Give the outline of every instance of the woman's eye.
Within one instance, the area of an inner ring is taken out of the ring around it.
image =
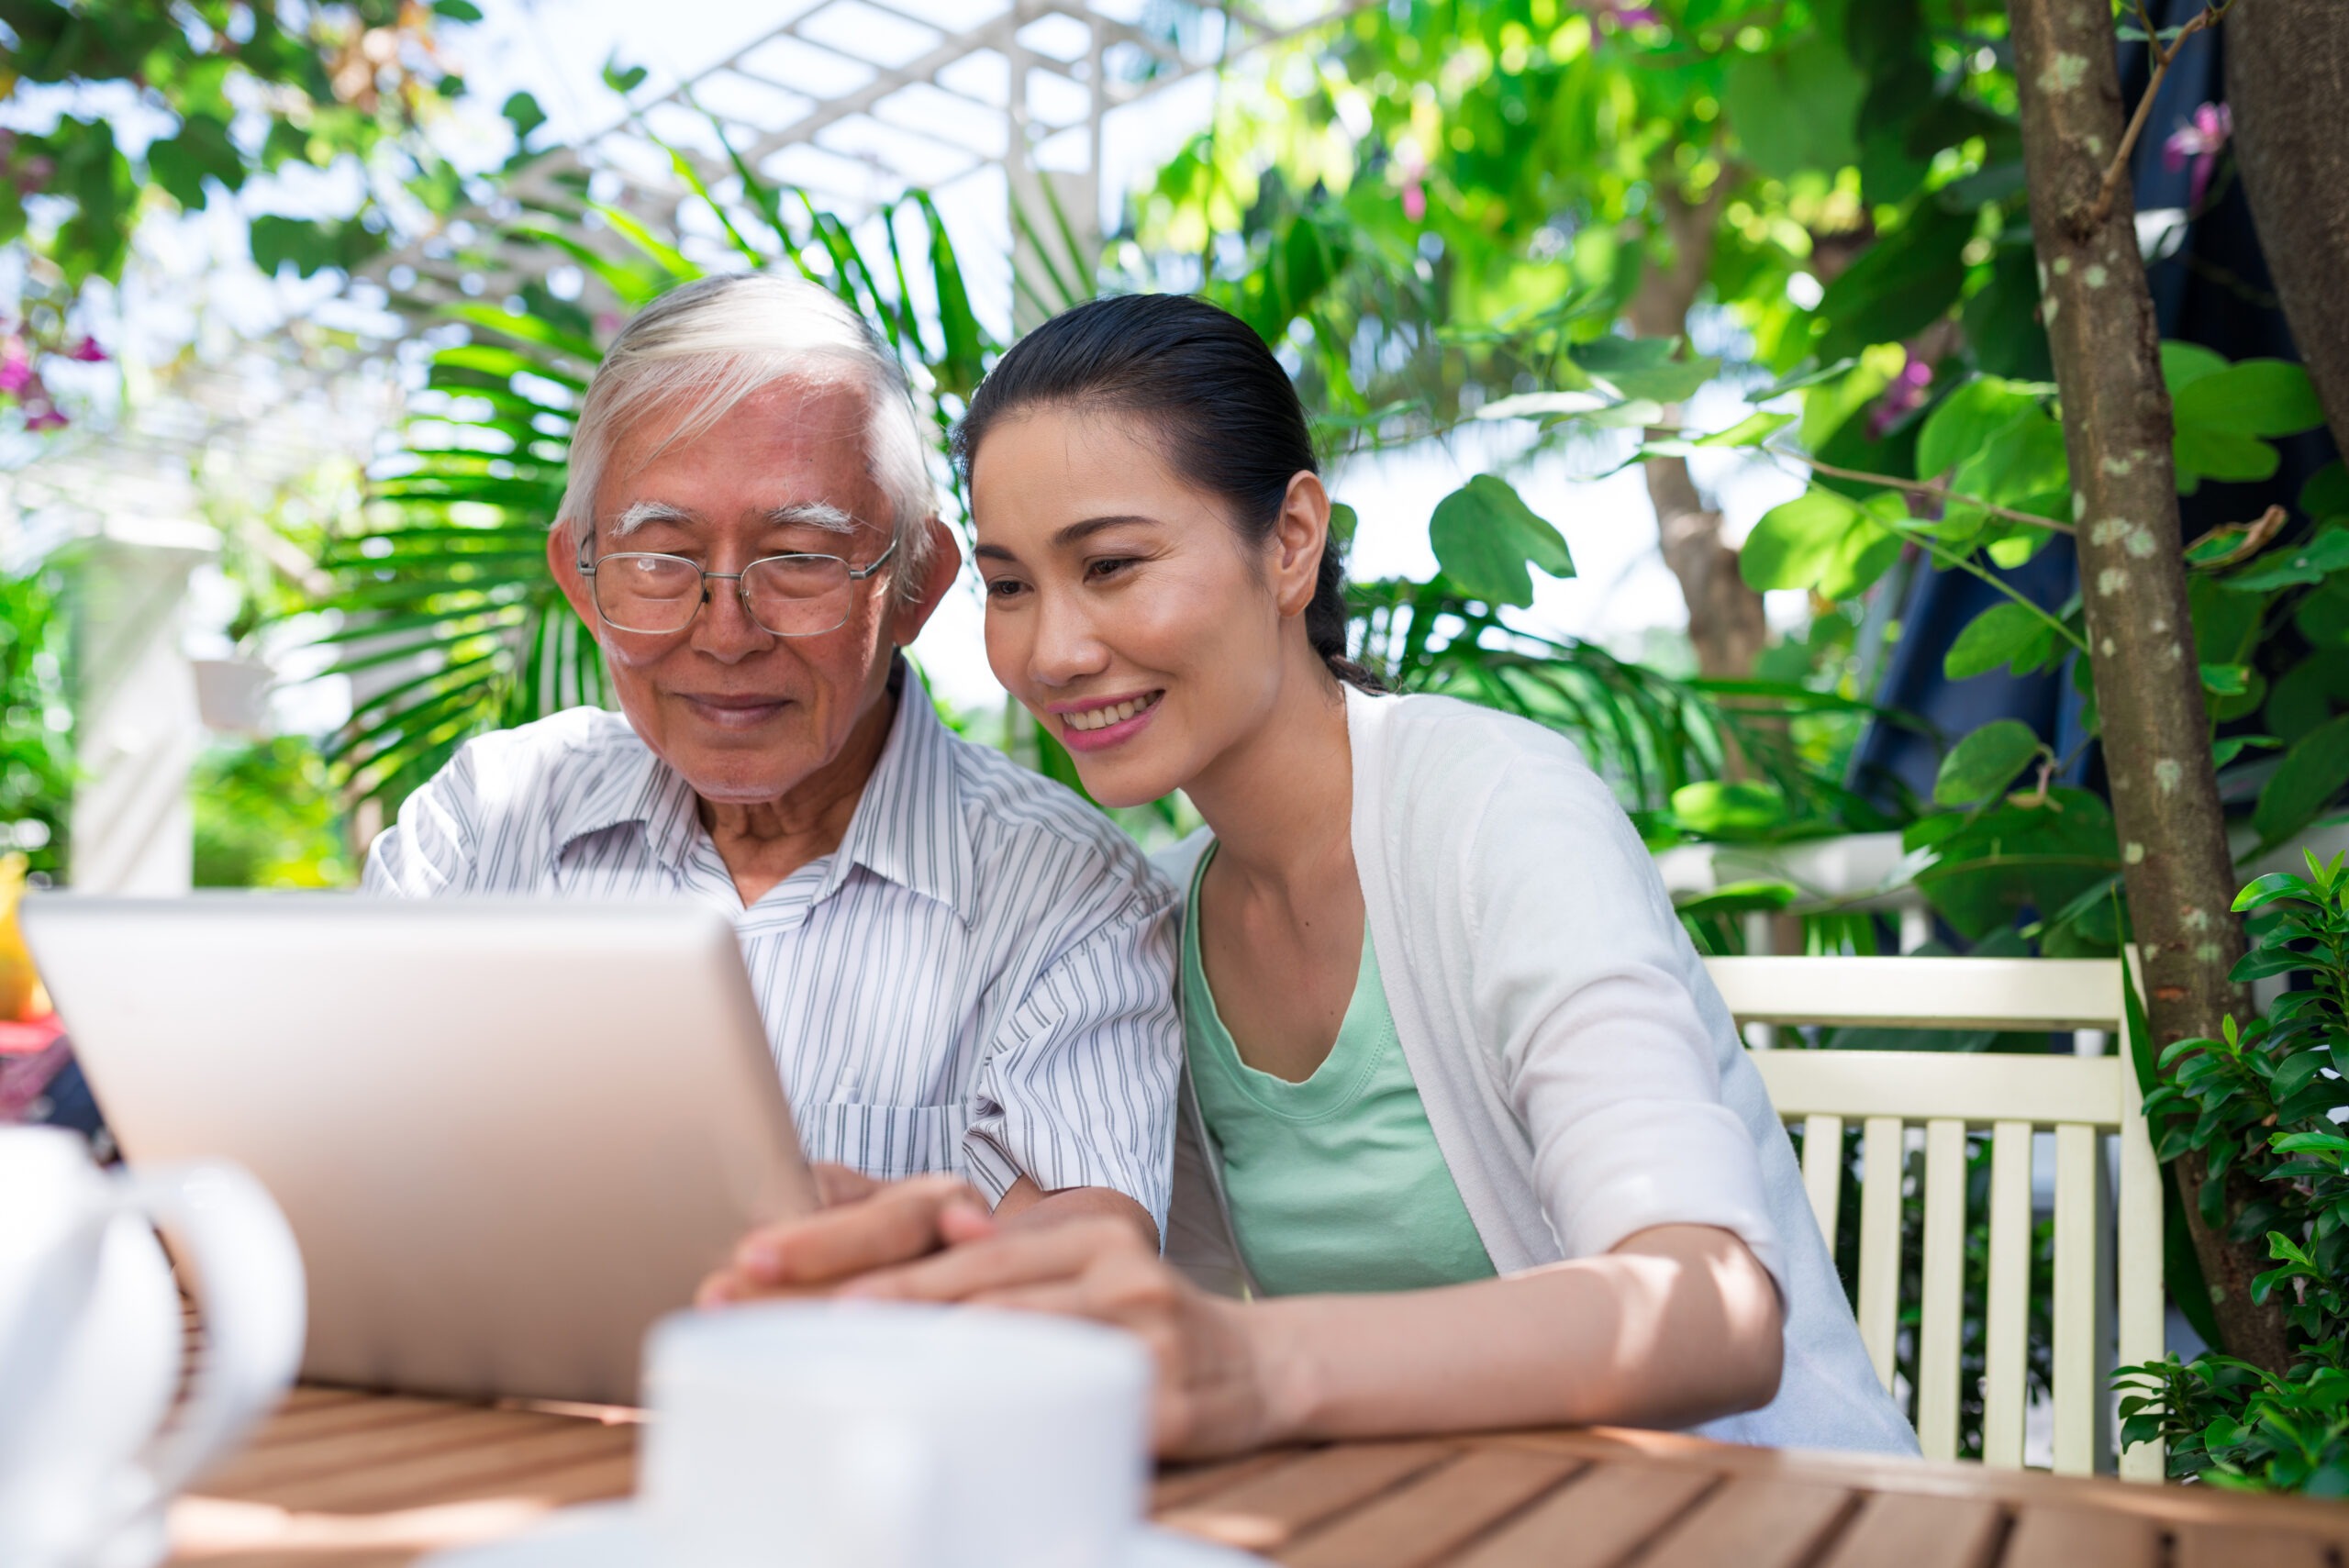
[[[992,600],[1003,600],[1015,596],[1024,589],[1025,584],[1015,579],[999,578],[987,581],[985,585],[986,596]]]
[[[1087,580],[1097,581],[1107,580],[1119,574],[1136,563],[1132,558],[1101,558],[1089,562],[1086,568]]]

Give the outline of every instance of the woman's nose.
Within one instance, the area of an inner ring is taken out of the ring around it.
[[[1035,638],[1029,661],[1034,679],[1046,686],[1063,686],[1107,667],[1109,653],[1090,612],[1063,595],[1040,594],[1035,615]]]

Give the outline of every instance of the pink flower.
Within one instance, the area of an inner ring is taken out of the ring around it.
[[[33,372],[28,350],[21,338],[11,334],[0,345],[0,394],[21,395],[33,380]]]
[[[1904,417],[1922,402],[1932,379],[1932,366],[1912,355],[1871,410],[1867,427],[1871,439],[1880,439]]]
[[[66,416],[45,399],[34,399],[26,405],[26,428],[31,431],[40,431],[65,428],[70,422]]]
[[[108,357],[93,338],[85,335],[70,350],[68,357],[76,362],[105,362]]]
[[[1424,219],[1427,206],[1424,186],[1419,181],[1414,180],[1404,185],[1401,195],[1401,203],[1406,217],[1415,224]]]
[[[2176,130],[2164,143],[2164,165],[2174,172],[2185,168],[2191,158],[2193,169],[2189,183],[2189,207],[2200,207],[2220,154],[2230,138],[2232,128],[2231,108],[2223,104],[2203,103],[2193,111],[2190,123]]]

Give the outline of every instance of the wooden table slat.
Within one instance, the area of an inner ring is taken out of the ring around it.
[[[427,1506],[446,1496],[451,1490],[478,1483],[519,1484],[535,1473],[565,1468],[584,1462],[629,1457],[634,1451],[633,1434],[622,1429],[580,1424],[515,1434],[493,1443],[426,1452],[395,1464],[351,1469],[265,1489],[261,1499],[295,1510],[359,1511]]]
[[[1716,1486],[1717,1478],[1694,1470],[1674,1470],[1602,1462],[1593,1464],[1468,1551],[1458,1568],[1615,1568]]]
[[[1160,1472],[1152,1483],[1148,1507],[1155,1518],[1181,1506],[1200,1502],[1264,1473],[1294,1462],[1304,1451],[1282,1448],[1232,1459],[1192,1464]]]
[[[322,1473],[389,1463],[409,1456],[473,1446],[563,1422],[562,1418],[459,1407],[440,1417],[327,1436],[314,1442],[250,1450],[206,1480],[206,1489],[234,1494]]]
[[[1989,1500],[1878,1493],[1868,1496],[1821,1562],[1820,1568],[1990,1568],[2007,1529],[2007,1510]]]
[[[1809,1482],[1764,1482],[1749,1476],[1731,1480],[1669,1529],[1641,1561],[1643,1568],[1714,1568],[1732,1562],[1742,1568],[1793,1568],[1807,1562],[1854,1512],[1857,1496],[1846,1488]]]
[[[253,1438],[248,1452],[310,1443],[329,1436],[387,1429],[429,1419],[447,1420],[451,1415],[480,1407],[451,1405],[446,1401],[388,1396],[374,1399],[312,1404],[282,1411]]]
[[[1557,1486],[1582,1467],[1581,1462],[1547,1455],[1502,1450],[1470,1450],[1434,1470],[1421,1473],[1278,1555],[1291,1568],[1422,1568],[1440,1562],[1467,1541]]]
[[[1309,1529],[1439,1464],[1457,1451],[1454,1446],[1434,1441],[1399,1441],[1344,1445],[1311,1451],[1198,1503],[1177,1507],[1161,1517],[1161,1523],[1196,1536],[1257,1552],[1278,1552]]]
[[[2029,1508],[2017,1518],[1999,1568],[2159,1568],[2163,1559],[2164,1532],[2152,1519],[2061,1507]]]
[[[2310,1536],[2280,1530],[2201,1525],[2182,1528],[2175,1533],[2171,1561],[2172,1568],[2333,1568],[2334,1557],[2323,1542]],[[2349,1520],[2343,1520],[2343,1539],[2349,1541]]]

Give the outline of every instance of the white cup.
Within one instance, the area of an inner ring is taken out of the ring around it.
[[[109,1175],[98,1171],[79,1137],[55,1129],[0,1129],[0,1563],[9,1568],[146,1568],[163,1555],[163,1506],[197,1473],[233,1449],[280,1398],[299,1364],[306,1315],[304,1279],[294,1240],[280,1212],[252,1177],[229,1164],[207,1163]],[[178,1290],[152,1228],[166,1227],[201,1282],[206,1349],[184,1403],[166,1428],[185,1335]]]
[[[1146,1478],[1150,1362],[1139,1340],[1116,1330],[1066,1319],[965,1308],[845,1303],[755,1306],[673,1316],[655,1327],[647,1347],[647,1387],[652,1413],[644,1441],[640,1493],[644,1526],[681,1561],[711,1568],[1113,1568],[1140,1528]]]

